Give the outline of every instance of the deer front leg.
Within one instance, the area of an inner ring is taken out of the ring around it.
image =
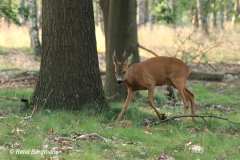
[[[153,108],[157,115],[159,119],[163,120],[167,118],[166,117],[165,114],[161,114],[154,105],[152,101],[152,99],[154,92],[154,87],[156,86],[154,86],[148,89],[148,101],[149,105]]]
[[[131,101],[134,96],[135,93],[136,92],[129,89],[128,90],[128,94],[123,108],[117,119],[118,122],[122,117],[124,113]]]

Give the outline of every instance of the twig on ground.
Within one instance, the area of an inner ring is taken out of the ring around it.
[[[229,118],[213,115],[199,115],[195,114],[197,115],[189,114],[191,115],[180,115],[171,117],[164,120],[161,120],[157,122],[151,123],[153,124],[149,124],[152,126],[153,125],[158,125],[158,124],[170,121],[172,121],[177,118],[190,117],[197,117],[201,118],[206,122],[205,118],[204,120],[205,117],[210,118],[214,118],[224,120],[228,122],[231,127],[238,131],[240,131],[240,129],[235,128],[233,125],[234,124],[240,124],[240,122],[233,122],[228,119]]]
[[[91,133],[89,134],[85,134],[78,137],[76,138],[80,140],[97,139],[101,139],[106,142],[110,141],[108,139],[101,136],[96,133]]]
[[[103,141],[106,146],[111,152],[114,156],[116,154],[106,142],[107,141]],[[100,123],[100,124],[102,128],[102,129],[105,133],[105,130],[101,122]]]
[[[22,117],[15,116],[18,118],[22,119],[23,120],[27,120],[32,119],[34,113],[36,109],[36,107],[33,107],[33,110],[30,116]]]

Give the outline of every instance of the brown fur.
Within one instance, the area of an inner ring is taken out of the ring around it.
[[[115,68],[115,73],[118,83],[121,83],[121,79],[127,85],[128,89],[128,95],[123,108],[117,119],[120,120],[125,111],[133,97],[135,92],[138,90],[148,90],[148,102],[155,111],[159,118],[160,119],[165,119],[166,117],[165,115],[160,113],[153,104],[152,99],[154,91],[155,86],[161,86],[165,85],[172,86],[176,88],[183,101],[184,105],[184,114],[188,114],[187,113],[188,106],[190,101],[191,105],[191,114],[195,114],[195,107],[194,94],[189,91],[185,86],[185,81],[186,83],[187,78],[191,71],[189,67],[184,62],[179,59],[171,57],[163,57],[165,56],[154,57],[139,63],[135,64],[129,67],[130,63],[131,65],[132,55],[130,55],[127,60],[120,62],[117,61],[115,52],[113,56],[113,61]],[[186,118],[183,119],[186,121]]]

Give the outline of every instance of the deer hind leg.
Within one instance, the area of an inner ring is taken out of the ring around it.
[[[172,81],[172,82],[174,86],[178,91],[179,94],[182,99],[184,106],[184,114],[187,115],[188,113],[189,100],[188,98],[187,91],[185,89],[184,80],[179,79],[179,80]],[[183,122],[186,122],[187,118],[188,117],[184,117],[183,120]]]
[[[149,105],[153,108],[157,115],[159,119],[164,120],[162,119],[166,119],[166,117],[163,113],[163,116],[158,109],[157,111],[157,109],[154,105],[152,99],[154,92],[154,90],[155,86],[151,86],[153,87],[148,88],[148,101]]]
[[[195,105],[194,94],[191,92],[185,87],[186,92],[189,100],[190,100],[191,106],[191,114],[195,114]],[[192,118],[193,122],[195,119],[193,116]]]
[[[134,97],[135,91],[129,90],[128,89],[128,93],[124,106],[117,119],[118,122],[122,117],[125,111],[129,105],[133,97]]]

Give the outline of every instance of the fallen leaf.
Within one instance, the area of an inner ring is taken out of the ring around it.
[[[204,150],[201,146],[197,145],[192,145],[189,147],[189,151],[190,150],[194,153],[198,153],[202,154],[204,151]]]
[[[52,128],[46,133],[49,135],[54,135],[55,133],[55,132],[53,128]]]
[[[188,148],[188,150],[190,150],[194,153],[198,153],[202,154],[204,151],[204,149],[199,145],[193,144],[193,142],[192,141],[188,141],[188,142],[189,143],[185,144],[186,148]]]
[[[26,132],[24,130],[20,129],[17,127],[18,128],[14,127],[13,128],[12,133],[16,135],[22,134],[26,134]]]
[[[206,133],[210,133],[211,134],[212,133],[206,126],[205,131]]]
[[[147,131],[143,131],[143,134],[150,135],[152,135],[152,133]]]
[[[0,113],[0,117],[5,117],[5,116],[1,111]]]
[[[156,156],[157,160],[177,160],[175,158],[165,153],[160,154],[157,158]]]
[[[120,121],[120,123],[116,126],[120,127],[124,127],[122,128],[128,127],[132,125],[132,122],[128,120],[122,120],[124,121]]]

